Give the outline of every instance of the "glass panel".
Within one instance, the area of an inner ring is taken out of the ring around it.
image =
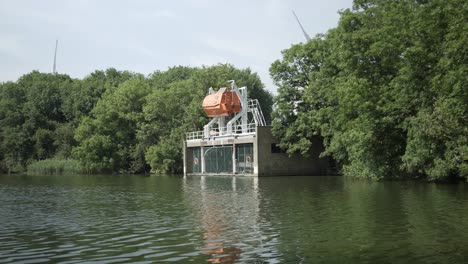
[[[233,146],[223,146],[221,147],[211,147],[205,148],[205,169],[207,173],[232,173],[232,156]]]
[[[236,145],[236,169],[237,173],[253,173],[253,144],[238,144],[240,145]]]
[[[201,173],[201,149],[199,148],[193,148],[193,165],[192,169],[193,173]]]

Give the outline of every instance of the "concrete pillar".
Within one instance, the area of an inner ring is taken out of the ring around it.
[[[183,175],[186,176],[187,172],[187,149],[186,142],[184,139],[183,144]]]
[[[233,143],[232,160],[233,168],[232,172],[233,170],[233,174],[236,174],[236,147],[235,143]]]
[[[200,154],[201,158],[200,156],[201,162],[201,172],[203,175],[206,171],[205,170],[205,157],[204,148],[202,145],[200,148]]]
[[[259,170],[258,166],[260,157],[259,156],[258,146],[259,142],[259,127],[256,127],[256,134],[255,138],[253,142],[253,173],[255,176],[259,176]]]

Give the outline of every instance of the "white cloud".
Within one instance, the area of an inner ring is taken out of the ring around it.
[[[221,56],[213,54],[197,54],[189,57],[189,62],[191,66],[208,66],[215,65],[221,63],[228,63],[227,59]]]
[[[285,11],[284,2],[285,1],[277,0],[267,0],[265,3],[264,9],[266,14],[267,15],[271,17],[276,17]]]
[[[155,13],[155,16],[159,17],[170,18],[175,18],[178,16],[175,13],[167,9],[162,9],[164,10],[160,10]]]
[[[25,58],[24,57],[23,50],[23,37],[19,34],[5,34],[0,36],[1,41],[0,42],[0,53],[8,54],[8,55],[21,59]]]
[[[226,37],[221,34],[218,36],[206,36],[200,39],[201,43],[211,49],[221,52],[227,52],[237,56],[244,57],[257,57],[265,55],[265,47],[263,47],[256,42],[252,40],[245,38],[239,38],[233,34],[231,37]]]
[[[74,1],[44,0],[0,1],[0,62],[0,82],[15,79],[33,69],[49,71],[51,67],[55,41],[59,39],[59,69],[74,77],[80,78],[99,67],[116,67],[144,73],[175,65],[207,66],[222,63],[230,63],[240,68],[250,67],[254,71],[258,72],[268,89],[274,90],[267,72],[272,62],[281,57],[281,50],[289,48],[291,44],[303,41],[303,36],[290,10],[295,10],[308,33],[312,36],[336,25],[338,19],[337,10],[351,6],[352,0],[331,0],[327,1],[311,0],[267,0],[249,1],[245,0],[231,1],[201,0],[163,1],[143,0],[136,1],[116,0],[104,0],[98,1],[86,0]]]
[[[126,15],[130,20],[146,23],[152,24],[156,23],[156,20],[167,19],[179,19],[178,15],[174,12],[168,9],[159,9],[155,7],[153,7],[157,10],[149,9],[144,9],[130,10],[126,11]]]

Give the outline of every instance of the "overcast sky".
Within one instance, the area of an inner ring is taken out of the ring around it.
[[[157,70],[165,70],[169,67],[178,65],[191,66],[211,65],[221,63],[230,63],[239,68],[249,68],[257,72],[269,91],[276,91],[268,72],[270,64],[281,57],[281,50],[289,48],[292,44],[304,42],[304,37],[291,11],[295,11],[309,35],[314,36],[336,26],[339,18],[338,11],[352,6],[352,0],[295,0],[291,1],[271,0],[238,0],[234,1],[208,0],[186,0],[176,1],[136,0],[132,1],[100,0],[73,1],[29,0],[0,0],[0,82],[17,80],[20,76],[33,70],[44,72],[52,72],[55,40],[59,40],[57,59],[57,71],[81,79],[95,70],[113,67],[119,70],[127,70],[147,74]]]

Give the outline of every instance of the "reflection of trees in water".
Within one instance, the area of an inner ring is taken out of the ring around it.
[[[226,177],[214,177],[203,176],[199,177],[190,177],[185,179],[184,191],[189,205],[193,208],[196,217],[200,222],[200,227],[202,234],[203,244],[199,250],[204,254],[209,255],[208,261],[212,263],[231,263],[246,258],[251,257],[253,251],[262,246],[262,234],[258,227],[259,218],[258,179],[248,178]]]
[[[289,177],[285,185],[285,178],[271,178],[261,182],[261,209],[260,218],[269,221],[281,238],[277,247],[283,255],[280,263],[398,263],[402,262],[425,263],[465,263],[467,258],[466,244],[468,233],[462,231],[468,221],[468,213],[465,193],[460,191],[457,186],[447,185],[422,184],[418,182],[370,182],[338,177]]]

